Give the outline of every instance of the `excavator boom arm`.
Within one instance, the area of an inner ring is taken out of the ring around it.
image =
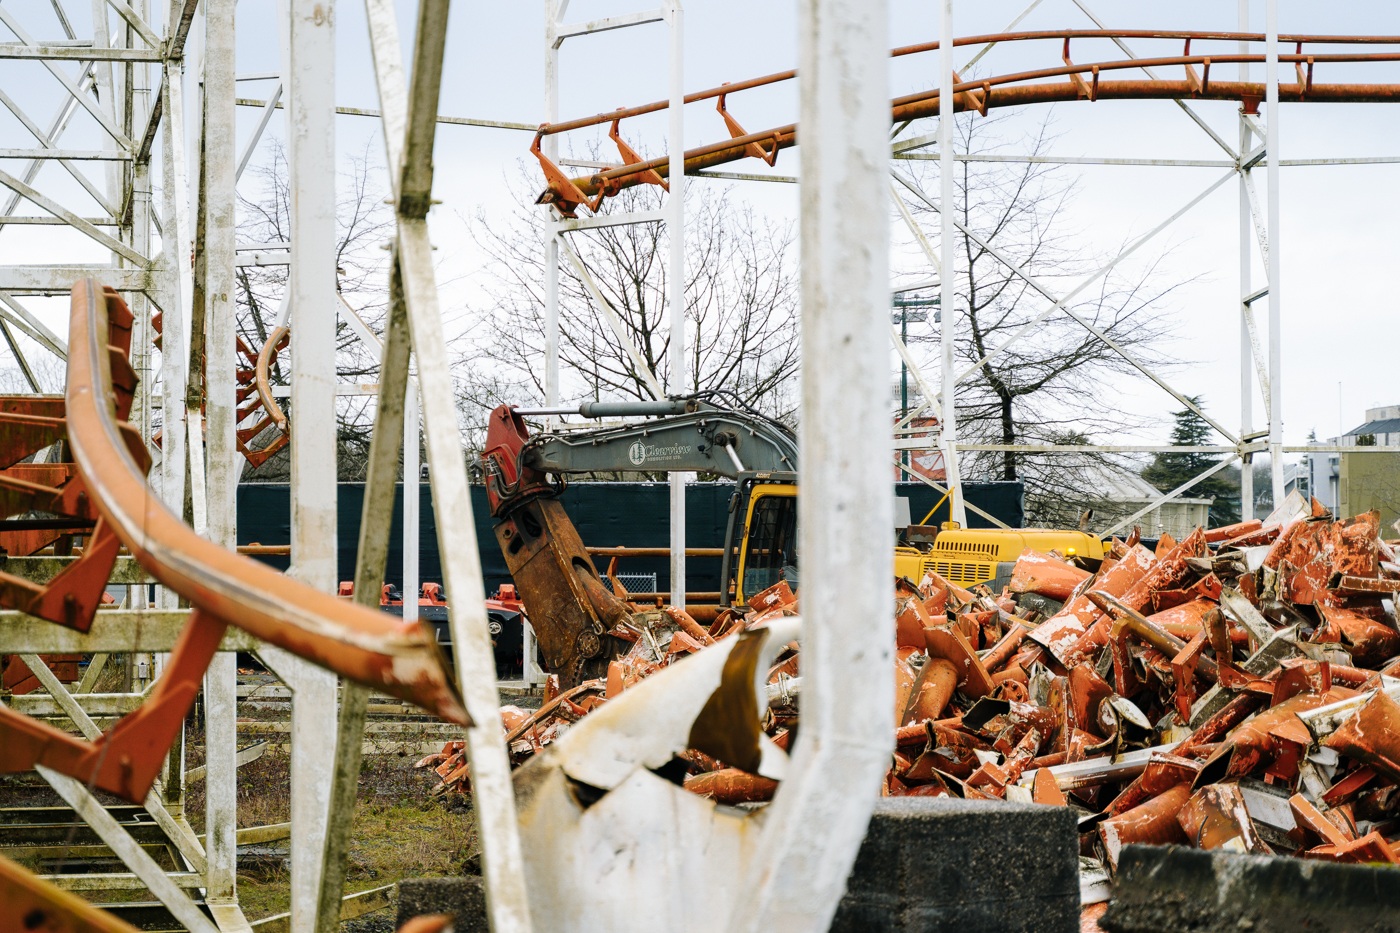
[[[797,468],[796,439],[786,427],[767,419],[732,412],[702,411],[694,413],[585,432],[541,435],[531,439],[522,452],[523,463],[534,470],[555,474],[634,470],[652,472],[708,472],[735,479],[743,472],[795,472]]]

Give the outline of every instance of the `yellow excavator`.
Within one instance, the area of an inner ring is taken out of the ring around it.
[[[570,409],[524,409],[502,405],[491,413],[482,461],[496,536],[548,666],[567,682],[600,674],[619,647],[606,633],[632,615],[630,608],[607,589],[558,499],[570,474],[621,471],[710,473],[735,480],[722,552],[721,605],[743,606],[751,596],[783,580],[798,590],[797,515],[797,440],[790,428],[759,413],[713,404],[711,396],[644,402],[592,402]],[[929,569],[964,588],[999,578],[1026,547],[1099,561],[1105,555],[1102,541],[1082,531],[1040,529],[974,529],[947,527],[923,534],[923,544],[894,547],[895,573],[917,582]],[[530,435],[525,416],[573,414],[592,419],[639,418],[618,426]]]

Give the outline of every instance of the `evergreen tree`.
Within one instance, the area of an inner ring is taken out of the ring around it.
[[[1143,478],[1163,492],[1173,489],[1205,471],[1220,460],[1220,455],[1200,452],[1158,453],[1152,463],[1142,473]],[[1190,497],[1213,498],[1208,523],[1211,528],[1240,521],[1239,487],[1227,477],[1218,472],[1189,488],[1185,494]],[[1183,447],[1205,446],[1210,443],[1212,428],[1196,411],[1187,408],[1173,413],[1175,423],[1170,440],[1171,445]],[[1194,397],[1189,400],[1198,407],[1202,407],[1201,397]]]

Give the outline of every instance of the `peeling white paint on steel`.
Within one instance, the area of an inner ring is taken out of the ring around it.
[[[669,36],[670,80],[668,149],[670,156],[668,177],[669,191],[665,207],[669,245],[668,265],[669,341],[669,390],[671,395],[683,395],[693,388],[687,382],[686,365],[686,332],[684,232],[685,220],[684,192],[686,181],[684,167],[684,78],[683,59],[684,37],[684,12],[680,0],[667,0],[666,9]],[[670,525],[670,584],[672,605],[684,608],[686,591],[686,522],[685,492],[688,473],[676,472],[669,477]]]
[[[559,403],[559,243],[557,237],[558,212],[550,211],[544,227],[545,269],[545,401],[546,407],[557,407]],[[559,50],[563,40],[557,36],[558,27],[569,0],[545,0],[545,21],[544,122],[551,123],[558,121],[559,75]],[[559,159],[559,137],[552,133],[542,139],[542,150],[545,157],[557,164]],[[556,419],[550,418],[551,427]]]
[[[291,183],[291,347],[293,416],[291,423],[292,572],[302,583],[333,593],[336,585],[336,488],[335,337],[338,312],[336,266],[334,103],[334,5],[324,0],[290,0],[288,21],[289,53],[287,65],[289,164]],[[293,667],[291,814],[293,822],[291,916],[293,930],[314,929],[335,752],[335,730],[326,728],[327,711],[336,709],[336,676],[309,664],[297,663]]]
[[[1281,253],[1279,243],[1280,229],[1279,59],[1278,0],[1266,0],[1266,120],[1267,240],[1269,248],[1267,261],[1268,287],[1269,344],[1267,402],[1266,408],[1269,414],[1269,444],[1273,502],[1282,502],[1285,497],[1282,449],[1282,397],[1281,308]]]
[[[693,722],[721,684],[726,661],[741,639],[730,638],[650,676],[583,719],[522,769],[518,781],[521,836],[532,885],[531,910],[538,927],[559,933],[649,933],[655,929],[681,933],[728,929],[722,922],[742,896],[768,813],[746,812],[707,801],[652,772],[689,746]],[[800,620],[791,616],[771,622],[761,651],[765,661],[798,634]],[[764,737],[760,772],[781,779],[789,766],[787,756]],[[575,780],[606,792],[589,806],[582,806],[574,788]],[[756,682],[746,686],[755,691],[760,712],[766,707],[766,688]],[[757,664],[760,680],[769,664]]]
[[[404,195],[412,195],[424,209],[430,192],[432,135],[440,87],[447,8],[445,0],[425,0],[420,7],[414,66],[414,97],[410,103],[393,0],[365,0],[390,175],[399,216],[396,250],[418,372],[423,428],[437,514],[451,519],[436,522],[447,596],[454,606],[450,615],[454,660],[466,708],[475,723],[467,729],[466,742],[472,770],[474,801],[483,854],[483,868],[491,927],[497,933],[528,933],[531,923],[509,760],[500,725],[493,656],[484,601],[484,587],[472,517],[472,508],[437,293],[426,218],[404,212]]]
[[[190,223],[188,206],[182,194],[189,189],[186,182],[184,85],[178,60],[164,63],[162,149],[162,174],[163,240],[175,243],[174,249],[166,249],[159,265],[163,315],[161,368],[163,432],[160,482],[162,499],[175,514],[183,514],[187,452],[185,407],[187,348],[187,310],[192,299]],[[177,609],[178,596],[162,586],[158,603],[163,609]]]
[[[939,74],[940,115],[937,131],[939,142],[940,297],[941,315],[940,340],[941,387],[940,402],[940,439],[950,497],[950,518],[961,525],[966,525],[966,512],[961,484],[957,448],[955,343],[959,316],[956,304],[956,246],[953,212],[946,208],[954,203],[953,92],[952,0],[941,0]],[[945,110],[941,102],[949,103]]]
[[[1254,386],[1252,367],[1255,359],[1251,308],[1249,298],[1252,292],[1251,275],[1252,223],[1246,169],[1238,170],[1239,239],[1240,337],[1239,379],[1240,383],[1240,436],[1242,440],[1253,433],[1253,408]],[[1247,521],[1254,518],[1254,500],[1252,459],[1246,459],[1240,471],[1241,495],[1241,519]],[[1239,153],[1249,152],[1252,135],[1250,125],[1242,110],[1239,117]],[[1248,32],[1249,16],[1249,0],[1238,0],[1238,28],[1241,33]],[[1239,79],[1242,83],[1250,81],[1250,64],[1242,61],[1238,67]],[[1239,54],[1247,54],[1249,43],[1242,41],[1238,44]]]
[[[402,618],[407,622],[416,620],[419,616],[418,597],[421,589],[419,562],[420,522],[420,449],[422,437],[417,386],[416,381],[410,375],[407,380],[402,431],[403,443],[402,540]]]
[[[751,884],[729,917],[726,929],[749,931],[826,931],[835,910],[874,806],[891,747],[887,713],[893,700],[893,605],[891,447],[887,372],[889,302],[887,205],[888,153],[886,118],[889,97],[886,4],[880,0],[815,0],[801,6],[800,123],[802,128],[800,225],[803,374],[800,540],[804,563],[801,728],[788,775],[765,816],[765,827],[748,878]]]
[[[240,462],[236,447],[236,316],[234,265],[236,248],[234,151],[235,147],[235,0],[208,0],[205,4],[203,157],[203,317],[206,332],[205,367],[207,432],[202,445],[197,434],[190,438],[190,456],[203,459],[203,486],[207,537],[230,550],[236,546],[235,498]],[[231,653],[216,654],[205,673],[206,721],[206,820],[207,898],[212,904],[236,902],[236,659]],[[196,481],[201,477],[197,467],[192,474]]]

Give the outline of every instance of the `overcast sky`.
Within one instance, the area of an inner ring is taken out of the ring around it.
[[[1281,229],[1285,440],[1301,444],[1311,429],[1324,438],[1361,422],[1365,407],[1400,402],[1394,364],[1400,340],[1393,296],[1397,165],[1284,168]],[[1234,428],[1239,405],[1239,189],[1232,178],[1142,253],[1145,262],[1162,256],[1165,274],[1191,280],[1162,306],[1178,338],[1167,349],[1183,362],[1168,378],[1184,393],[1204,395],[1210,411]],[[441,110],[451,115],[534,124],[543,118],[543,3],[458,3],[452,8]],[[477,282],[479,258],[464,230],[462,217],[502,217],[517,208],[506,188],[528,158],[529,132],[444,125],[435,152],[439,206],[432,217],[442,280],[455,283],[443,302],[456,309]],[[1063,103],[1004,114],[1002,128],[1013,139],[1049,118],[1056,134],[1054,155],[1218,159],[1225,154],[1170,101]],[[1087,253],[1104,255],[1151,228],[1226,172],[1219,168],[1071,167],[1064,170],[1079,186],[1066,220]],[[685,84],[692,90],[795,67],[797,3],[708,0],[686,9]],[[652,25],[569,41],[563,48],[560,116],[565,119],[665,97],[668,52],[664,26]],[[1284,104],[1279,128],[1283,158],[1399,156],[1400,108],[1381,105]],[[1221,2],[1085,2],[1109,27],[1235,30],[1236,4]],[[1290,0],[1279,3],[1281,32],[1400,34],[1400,8],[1390,3],[1319,4]],[[361,5],[343,0],[337,6],[337,97],[343,106],[377,105]],[[274,0],[241,0],[238,21],[239,72],[245,74],[278,70]],[[732,97],[729,109],[750,131],[796,120],[796,86],[792,84]],[[12,227],[0,234],[0,262],[52,261],[56,249],[70,262],[101,256],[57,241],[54,232]],[[956,34],[997,33],[1030,1],[965,0],[956,7]],[[937,39],[937,3],[892,0],[891,46]],[[999,45],[978,64],[978,73],[993,74],[1058,64],[1057,43]],[[1139,440],[1164,442],[1175,401],[1151,386],[1123,393],[1123,407],[1158,419]],[[1018,29],[1094,28],[1087,15],[1071,0],[1043,0]],[[745,182],[733,192],[774,217],[796,216],[796,186]],[[936,86],[936,54],[903,59],[891,67],[891,95]],[[342,115],[336,127],[339,150],[383,156],[375,120]],[[1400,63],[1384,66],[1319,65],[1316,80],[1400,81]],[[711,105],[693,105],[685,116],[688,148],[727,135]],[[1237,138],[1236,104],[1206,101],[1191,105],[1232,146]],[[46,116],[59,97],[44,98],[40,83],[51,80],[31,62],[0,67],[0,85],[12,88],[15,74],[34,75],[35,111]],[[652,155],[664,151],[664,117],[636,121],[625,131],[635,147]],[[6,2],[39,36],[59,35],[45,0]],[[646,7],[650,4],[574,0],[571,22]],[[739,171],[789,175],[797,171],[797,152],[788,151],[771,171],[753,159],[734,167]],[[94,131],[77,121],[65,145],[96,145]],[[1179,55],[1179,46],[1137,42],[1139,54]],[[1074,58],[1119,57],[1100,45],[1082,44]],[[62,333],[63,312],[54,303],[34,302]],[[404,46],[411,44],[413,4],[401,3]],[[257,112],[245,108],[239,115],[240,141],[252,132]],[[0,137],[25,139],[13,120],[0,115]],[[269,82],[244,82],[239,95],[260,98]],[[76,29],[89,22],[87,5],[70,3]],[[1264,3],[1253,2],[1251,29],[1263,31]],[[40,178],[71,195],[55,167]],[[1255,402],[1255,426],[1263,426],[1262,403]],[[933,121],[910,132],[932,132]],[[1255,283],[1262,273],[1254,250]]]

